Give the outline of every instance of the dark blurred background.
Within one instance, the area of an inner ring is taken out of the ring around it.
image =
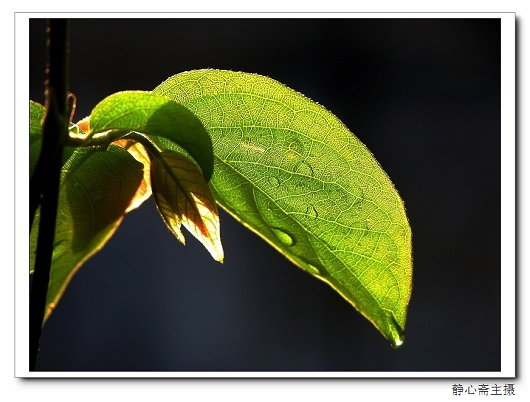
[[[37,369],[67,371],[492,371],[501,370],[500,235],[500,19],[298,19],[71,19],[71,64],[70,89],[78,98],[76,119],[82,119],[102,98],[121,90],[151,90],[171,75],[191,69],[214,68],[258,73],[274,78],[330,109],[369,148],[391,178],[405,203],[413,234],[414,284],[408,315],[405,344],[395,351],[376,329],[333,290],[288,262],[285,258],[222,211],[221,228],[226,263],[216,264],[199,242],[187,233],[187,246],[182,246],[166,228],[151,199],[127,217],[105,248],[86,263],[74,277],[54,313],[44,327]],[[44,101],[46,20],[30,20],[30,100]]]

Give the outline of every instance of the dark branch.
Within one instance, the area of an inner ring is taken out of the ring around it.
[[[68,135],[68,127],[72,105],[67,101],[68,91],[68,66],[69,24],[67,19],[51,19],[48,24],[48,52],[46,94],[46,115],[44,120],[43,131],[42,149],[34,175],[30,180],[30,225],[32,225],[38,207],[40,204],[40,219],[35,263],[32,286],[30,296],[30,371],[34,371],[38,352],[46,302],[47,291],[50,277],[59,192],[59,188],[63,146]]]

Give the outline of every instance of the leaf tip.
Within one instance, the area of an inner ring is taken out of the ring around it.
[[[184,235],[179,226],[172,225],[170,228],[171,231],[175,236],[178,240],[178,241],[184,245],[186,244]]]
[[[389,312],[389,321],[388,321],[390,333],[390,339],[392,348],[397,349],[401,347],[404,343],[405,335],[403,327],[399,324],[393,314]]]
[[[403,345],[404,341],[404,335],[399,338],[393,339],[391,345],[393,349],[397,349],[401,347]]]
[[[224,253],[222,247],[218,250],[217,250],[215,254],[212,254],[212,257],[218,262],[222,264],[224,263]]]
[[[222,263],[224,262],[224,251],[219,237],[197,237],[213,258],[215,261]]]

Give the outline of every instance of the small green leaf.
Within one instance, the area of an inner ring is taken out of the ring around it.
[[[213,155],[211,139],[203,126],[196,116],[183,106],[165,97],[148,92],[138,91],[124,91],[112,95],[106,98],[97,105],[91,113],[89,135],[114,130],[122,132],[136,131],[146,135],[165,138],[179,145],[195,159],[200,167],[206,180],[210,180],[213,170]]]
[[[174,151],[165,151],[153,157],[151,164],[151,182],[154,199],[158,209],[165,223],[177,238],[184,244],[185,240],[180,228],[182,223],[205,247],[215,260],[222,262],[224,257],[220,238],[219,217],[215,201],[205,180],[195,163],[184,155]]]
[[[77,148],[63,166],[61,177],[61,183],[51,271],[46,304],[45,320],[49,317],[74,274],[87,259],[102,248],[118,227],[143,177],[143,166],[132,157],[126,150],[111,144],[105,152],[98,151],[93,148]],[[30,273],[33,269],[37,242],[39,218],[38,211],[30,233]]]
[[[334,115],[321,106],[276,81],[259,75],[216,70],[197,70],[173,76],[152,91],[170,98],[188,108],[198,116],[210,134],[214,145],[215,171],[210,184],[217,202],[246,226],[257,233],[294,263],[319,279],[329,284],[375,325],[395,347],[402,343],[412,279],[411,234],[403,203],[390,180],[369,151]]]

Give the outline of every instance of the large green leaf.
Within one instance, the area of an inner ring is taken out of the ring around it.
[[[105,152],[90,148],[77,148],[63,165],[61,176],[61,183],[52,262],[46,305],[45,320],[50,315],[74,274],[86,260],[101,248],[117,229],[143,177],[143,165],[135,160],[126,150],[112,144]],[[30,271],[33,271],[37,241],[39,218],[38,211],[30,233]]]
[[[257,233],[294,263],[319,279],[329,284],[375,325],[395,347],[402,343],[412,279],[411,234],[403,203],[390,180],[367,148],[329,111],[276,81],[259,75],[217,70],[199,70],[179,74],[170,78],[155,89],[154,93],[169,97],[188,108],[198,116],[212,137],[215,157],[215,172],[210,184],[219,204],[250,229]]]
[[[206,180],[210,180],[213,170],[213,155],[211,139],[203,126],[196,116],[183,106],[164,97],[147,92],[139,91],[125,91],[111,95],[99,103],[93,110],[90,116],[90,125],[89,134],[99,133],[115,129],[119,134],[129,131],[136,131],[151,136],[165,138],[179,145],[192,156],[199,165]]]

